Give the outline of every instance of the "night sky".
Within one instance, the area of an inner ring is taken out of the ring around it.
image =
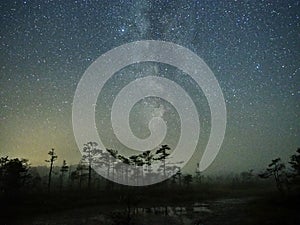
[[[190,49],[204,60],[213,72],[218,80],[226,102],[228,117],[226,134],[220,153],[208,171],[241,171],[253,168],[258,170],[268,164],[272,158],[281,157],[285,160],[300,147],[300,121],[299,117],[300,99],[300,1],[213,1],[209,0],[203,1],[72,1],[3,1],[0,5],[1,26],[0,95],[0,150],[1,156],[19,157],[28,158],[33,165],[44,165],[48,150],[55,148],[59,157],[59,165],[64,158],[70,164],[79,162],[80,154],[73,135],[72,124],[72,102],[77,85],[83,74],[92,62],[109,50],[126,43],[141,40],[162,40],[176,43]],[[109,148],[121,149],[120,143],[115,138],[107,121],[110,103],[122,86],[140,76],[145,76],[153,70],[158,76],[171,77],[169,73],[175,74],[172,78],[187,91],[201,113],[200,118],[204,131],[198,146],[200,152],[205,146],[205,140],[209,131],[209,111],[200,89],[184,74],[165,65],[143,63],[130,66],[119,72],[107,83],[97,103],[96,114],[97,128]],[[178,115],[168,103],[156,98],[149,98],[133,107],[132,131],[141,137],[147,137],[146,121],[152,116],[164,114],[171,127],[165,141],[173,148],[178,138]],[[198,152],[186,169],[192,171],[199,160]]]

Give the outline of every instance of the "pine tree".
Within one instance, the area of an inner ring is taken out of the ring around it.
[[[50,166],[48,178],[48,192],[50,192],[51,183],[51,179],[53,168],[53,166],[54,160],[55,162],[58,157],[55,152],[55,150],[53,147],[48,153],[48,154],[50,157],[50,159],[48,160],[44,160],[49,163],[50,163]]]
[[[61,178],[60,176],[61,180],[60,187],[60,191],[62,191],[64,178],[64,175],[67,171],[68,173],[69,167],[66,162],[66,160],[63,160],[63,163],[60,170],[61,174]]]

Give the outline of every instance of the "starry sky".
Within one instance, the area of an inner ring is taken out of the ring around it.
[[[272,158],[281,157],[285,160],[300,147],[300,117],[300,1],[293,0],[255,1],[216,1],[206,0],[184,1],[109,0],[95,1],[90,0],[64,1],[38,0],[8,1],[2,0],[0,4],[1,29],[0,74],[0,155],[4,156],[28,158],[33,165],[44,165],[47,153],[52,147],[56,149],[60,161],[64,159],[71,164],[77,163],[80,158],[80,153],[74,139],[72,127],[72,102],[77,85],[86,69],[101,55],[109,50],[126,43],[141,40],[159,40],[172,42],[190,49],[204,60],[218,80],[226,102],[228,116],[226,135],[219,154],[207,171],[225,171],[229,172],[263,168]],[[165,77],[171,77],[187,91],[201,113],[200,120],[204,130],[198,148],[203,150],[209,127],[209,110],[199,87],[183,73],[165,65],[141,63],[124,69],[107,82],[97,103],[96,112],[96,119],[98,131],[107,147],[119,149],[121,145],[115,138],[111,130],[108,113],[114,97],[122,86],[141,76],[145,76],[152,71]],[[147,137],[147,120],[154,115],[165,115],[171,126],[165,140],[172,147],[176,145],[178,137],[178,115],[171,105],[158,98],[149,98],[132,108],[132,131],[142,138]],[[195,155],[186,169],[193,171],[201,153]]]

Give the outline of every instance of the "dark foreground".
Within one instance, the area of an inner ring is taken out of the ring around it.
[[[202,189],[169,190],[140,188],[129,188],[121,190],[95,192],[84,190],[71,192],[35,194],[25,196],[20,194],[3,198],[1,204],[2,224],[29,225],[145,225],[161,225],[165,224],[172,225],[242,225],[254,224],[265,225],[295,225],[300,224],[299,203],[300,205],[299,196],[297,192],[286,194],[281,194],[270,188],[240,188],[226,189],[226,187],[217,189],[210,188]]]

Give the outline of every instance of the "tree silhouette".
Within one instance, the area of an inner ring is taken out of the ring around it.
[[[157,160],[162,160],[163,164],[162,166],[163,168],[163,175],[165,179],[166,175],[166,159],[170,154],[170,147],[167,145],[163,145],[156,151],[155,155],[156,155],[158,156],[154,159]]]
[[[191,183],[193,180],[193,178],[191,174],[187,174],[183,176],[183,181],[187,188],[188,187],[189,187]]]
[[[8,161],[9,161],[8,156],[4,157],[1,157],[0,160],[0,192],[4,191],[5,174],[5,166]]]
[[[78,185],[80,190],[81,189],[83,180],[84,177],[85,179],[86,175],[85,171],[88,170],[87,166],[84,164],[82,160],[81,160],[77,166],[75,171],[71,172],[70,179],[71,177],[72,182],[76,180],[78,180]]]
[[[129,157],[130,160],[132,165],[133,164],[134,166],[134,170],[136,183],[138,186],[139,170],[139,166],[143,166],[143,161],[141,157],[141,155],[133,155]]]
[[[243,183],[249,183],[253,177],[254,176],[253,173],[253,169],[251,169],[248,171],[241,172],[240,177],[241,175],[241,179]]]
[[[181,168],[177,166],[173,166],[172,170],[175,171],[173,170],[177,170],[177,171],[172,177],[172,183],[175,184],[177,183],[179,186],[180,188],[182,184],[182,175]]]
[[[58,157],[55,152],[55,150],[53,147],[48,153],[48,155],[51,157],[49,158],[51,159],[47,160],[44,161],[50,163],[50,166],[48,178],[48,192],[50,192],[51,183],[51,179],[53,168],[53,166],[54,160],[55,162]]]
[[[284,190],[284,182],[286,181],[284,175],[285,177],[285,175],[284,171],[285,167],[284,163],[282,163],[280,158],[275,158],[277,159],[271,160],[273,161],[269,164],[267,168],[263,173],[259,174],[259,177],[265,179],[273,176],[275,180],[277,188],[280,192],[283,192]]]
[[[18,190],[23,186],[25,185],[27,180],[31,177],[29,173],[28,174],[29,167],[28,160],[24,159],[20,159],[16,158],[12,159],[8,159],[8,157],[2,157],[0,161],[0,166],[1,176],[0,178],[1,188],[4,193],[17,191]]]
[[[199,163],[197,163],[196,171],[195,174],[195,178],[197,183],[200,184],[202,183],[202,176],[201,172],[199,168]]]
[[[154,154],[150,151],[146,151],[140,154],[136,155],[131,155],[130,157],[126,157],[117,153],[119,152],[111,149],[107,149],[108,155],[104,151],[101,155],[101,163],[108,165],[108,177],[109,173],[111,167],[114,175],[114,167],[121,171],[121,176],[123,180],[124,171],[127,183],[130,173],[138,186],[139,180],[139,176],[140,174],[143,178],[145,175],[144,171],[147,171],[146,176],[150,177],[153,175],[151,166],[153,162],[158,160],[162,160],[163,162],[159,169],[161,171],[162,169],[164,177],[166,177],[168,171],[170,172],[174,171],[174,168],[178,169],[180,167],[172,166],[167,167],[165,159],[170,155],[170,147],[167,145],[162,145]],[[125,172],[121,162],[128,165],[133,165],[132,169],[133,170],[129,171],[129,167],[125,167]],[[146,170],[144,167],[146,164]]]
[[[67,165],[66,160],[63,160],[63,163],[60,170],[61,174],[60,180],[61,178],[60,187],[60,191],[62,191],[64,178],[64,174],[69,170],[69,166]]]
[[[120,155],[117,156],[117,157],[121,162],[125,164],[130,165],[131,163],[130,159],[124,156]],[[126,182],[128,183],[129,177],[129,169],[126,165],[125,170],[126,168],[125,173]]]
[[[297,176],[300,176],[300,148],[298,148],[296,152],[296,154],[292,155],[290,159],[289,163],[291,166],[293,170],[293,174]]]
[[[0,160],[0,165],[1,169],[2,169],[5,164],[9,161],[8,156],[4,156],[6,157],[1,157]],[[3,170],[1,170],[1,171],[2,171]]]
[[[149,178],[151,183],[152,169],[152,167],[151,166],[154,160],[154,154],[151,153],[151,151],[146,151],[142,153],[141,156],[142,159],[144,164],[145,165],[147,166],[146,170],[147,174],[146,174]]]
[[[118,151],[116,150],[110,149],[106,149],[107,152],[110,153],[110,156],[108,157],[110,166],[112,169],[112,178],[114,181],[115,169],[115,165],[118,154]]]
[[[87,161],[88,165],[88,187],[90,190],[91,184],[91,180],[92,168],[92,164],[96,161],[96,157],[100,154],[103,151],[96,147],[99,145],[95,142],[89,142],[86,144],[84,144],[83,151],[83,160]]]
[[[112,149],[107,149],[104,151],[100,150],[99,155],[96,157],[94,162],[96,167],[106,167],[107,174],[107,178],[109,178],[111,174],[111,168],[112,170],[112,177],[114,180],[115,169],[115,165],[117,162],[118,156],[119,156],[117,151]],[[109,188],[113,186],[110,185],[114,185],[109,181],[111,180],[107,179],[107,186],[105,187]]]
[[[300,184],[300,148],[298,148],[295,154],[293,154],[290,158],[290,159],[289,163],[292,169],[292,173],[288,175],[292,178],[292,183],[297,186],[299,186]]]

